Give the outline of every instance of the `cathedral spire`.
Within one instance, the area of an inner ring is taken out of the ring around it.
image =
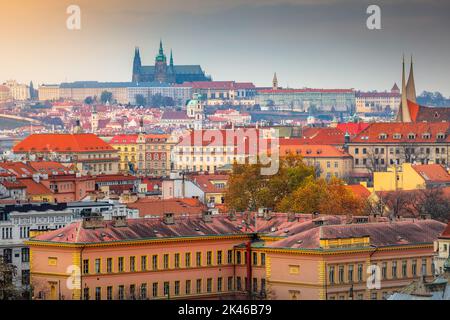
[[[273,90],[279,89],[278,88],[278,82],[276,72],[275,72],[273,77],[272,86]]]
[[[411,119],[407,101],[406,90],[405,69],[405,62],[404,57],[403,55],[402,72],[402,85],[401,100],[397,116],[397,121],[402,122],[411,122]]]
[[[162,39],[160,39],[160,41],[159,54],[162,55],[164,54],[163,50]]]
[[[139,47],[135,47],[134,59],[133,61],[132,80],[134,82],[138,82],[139,80],[139,76],[141,65],[141,60],[140,56]]]
[[[413,68],[413,58],[411,54],[411,58],[410,71],[406,87],[406,92],[407,100],[416,103],[416,94],[414,77]]]
[[[173,67],[173,57],[172,50],[171,48],[170,55],[170,66]]]

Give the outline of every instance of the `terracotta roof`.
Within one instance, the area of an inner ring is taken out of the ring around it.
[[[98,182],[102,182],[121,181],[129,181],[133,182],[140,179],[140,178],[137,177],[132,175],[118,174],[112,174],[108,175],[107,174],[103,175],[98,175],[94,177],[95,181]]]
[[[45,173],[52,174],[53,172],[62,173],[68,173],[70,170],[59,162],[51,161],[31,161],[26,163],[35,170],[41,173]]]
[[[0,162],[0,169],[2,169],[7,172],[12,174],[17,177],[22,177],[26,176],[29,177],[33,175],[33,174],[37,172],[31,167],[21,162]]]
[[[10,181],[4,180],[6,181],[0,182],[0,184],[1,184],[7,189],[23,189],[27,187],[19,181]]]
[[[307,145],[300,144],[304,139],[279,139],[280,156],[291,154],[295,154],[300,155],[305,158],[343,158],[352,157],[347,153],[343,151],[343,150],[331,145],[315,145],[305,144]]]
[[[190,217],[188,218],[175,218],[175,224],[166,224],[160,219],[151,218],[149,219],[127,219],[127,226],[121,227],[114,227],[112,221],[104,221],[102,228],[88,229],[82,227],[82,222],[76,222],[58,230],[47,232],[32,239],[31,242],[40,241],[60,243],[103,243],[107,242],[165,238],[199,236],[216,236],[234,234],[246,234],[241,229],[236,227],[234,223],[225,217],[214,217],[211,222],[205,222],[199,217]]]
[[[446,227],[442,233],[439,238],[450,239],[450,223],[449,221]]]
[[[19,179],[19,180],[22,184],[26,186],[26,191],[27,195],[43,195],[52,194],[52,191],[42,184],[40,183],[35,182],[33,179],[29,178],[25,178],[23,179]]]
[[[109,143],[112,144],[135,144],[138,138],[138,135],[136,134],[131,134],[129,135],[123,134],[121,135],[117,135],[112,138]]]
[[[406,142],[411,143],[420,143],[427,142],[425,143],[438,142],[450,142],[450,138],[449,134],[450,128],[450,122],[423,122],[413,123],[392,122],[388,123],[372,123],[355,137],[351,139],[351,142],[364,143],[402,143]],[[438,134],[443,134],[445,138],[438,138]],[[413,139],[408,138],[410,134],[415,135]],[[430,134],[429,139],[427,134]]]
[[[182,199],[178,198],[161,200],[159,199],[144,198],[132,203],[127,204],[127,207],[133,209],[138,209],[140,217],[151,216],[158,216],[162,217],[166,213],[173,213],[177,216],[185,214],[193,215],[197,215],[202,213],[206,208],[198,199],[188,198],[184,198]]]
[[[442,165],[436,164],[427,164],[425,165],[412,165],[412,168],[423,177],[426,181],[427,182],[450,182],[450,175],[447,171]]]
[[[110,151],[116,151],[110,145],[95,135],[93,134],[32,134],[13,147],[13,152],[17,153],[34,152],[87,152]]]
[[[190,118],[186,115],[188,114],[184,111],[164,111],[161,117],[161,120],[187,120]]]
[[[216,180],[221,181],[225,181],[225,185],[227,183],[229,176],[227,175],[221,174],[199,174],[197,175],[193,175],[189,176],[189,179],[195,182],[202,191],[208,193],[222,193],[226,191],[225,187],[223,188],[219,188],[212,182]]]
[[[238,83],[240,82],[228,81],[197,81],[195,82],[185,82],[181,85],[184,86],[189,86],[193,88],[194,89],[211,89],[222,90],[243,89],[254,89],[256,88],[253,83],[248,82]]]
[[[445,228],[445,224],[434,220],[416,220],[414,221],[382,222],[354,224],[341,224],[317,226],[298,233],[281,240],[269,244],[268,247],[284,247],[300,249],[320,249],[320,239],[330,239],[349,238],[370,236],[370,245],[378,247],[399,245],[416,244],[431,244],[435,241]]]
[[[421,106],[413,102],[408,100],[408,109],[409,109],[412,121],[417,122],[421,122],[425,121],[430,122],[435,122],[450,121],[450,107],[433,107]]]
[[[369,123],[357,122],[359,123],[341,123],[337,124],[337,129],[338,129],[345,133],[348,132],[351,136],[356,135],[369,126]]]
[[[363,199],[367,199],[370,195],[371,193],[367,188],[360,184],[357,184],[353,185],[347,185],[344,187],[351,191],[354,195]]]
[[[303,144],[317,144],[338,145],[343,145],[345,142],[345,132],[344,132],[337,128],[327,127],[310,127],[302,129],[302,135],[304,140]]]

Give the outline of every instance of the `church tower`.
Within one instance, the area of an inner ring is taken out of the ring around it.
[[[417,103],[416,98],[416,94],[414,77],[413,70],[413,58],[411,55],[411,60],[410,71],[406,87],[406,99],[414,103]]]
[[[405,63],[404,58],[403,56],[402,73],[402,83],[401,100],[397,116],[397,121],[402,122],[411,122],[411,118],[408,105],[406,84],[405,75]]]
[[[272,84],[272,88],[273,90],[277,90],[278,88],[278,82],[276,73],[275,71],[273,78]]]
[[[140,77],[141,61],[139,49],[137,46],[135,49],[134,59],[133,62],[132,81],[133,82],[138,82],[140,81]]]
[[[96,134],[97,133],[99,120],[97,111],[95,106],[94,105],[91,114],[91,125],[92,133]]]
[[[159,52],[155,59],[155,73],[154,78],[155,76],[155,81],[163,82],[167,82],[167,59],[163,49],[162,40],[160,40],[160,45]]]

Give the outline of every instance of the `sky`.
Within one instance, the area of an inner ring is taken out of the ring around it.
[[[295,88],[354,88],[358,90],[389,90],[394,82],[401,83],[401,60],[404,53],[408,64],[410,55],[414,55],[414,68],[417,91],[439,91],[450,97],[450,22],[448,16],[450,1],[446,0],[338,0],[103,0],[0,0],[0,82],[12,79],[27,83],[32,80],[35,84],[85,80],[110,81],[130,81],[135,46],[139,46],[143,65],[153,65],[161,38],[167,55],[172,48],[175,64],[199,64],[215,80],[251,81],[258,86],[270,86],[275,71],[281,86]],[[366,27],[367,7],[375,3],[381,7],[381,30],[370,30]],[[74,4],[81,8],[81,30],[70,30],[66,27],[67,7]]]

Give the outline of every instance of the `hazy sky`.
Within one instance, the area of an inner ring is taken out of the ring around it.
[[[280,85],[292,87],[347,88],[386,90],[395,82],[400,82],[402,54],[414,54],[417,91],[430,90],[450,95],[450,19],[450,0],[393,0],[389,1],[341,0],[97,0],[0,0],[0,82],[12,78],[22,82],[49,83],[81,80],[130,81],[134,46],[140,46],[143,65],[153,64],[161,37],[167,54],[173,48],[175,64],[201,64],[202,68],[216,80],[251,81],[260,86],[269,86],[276,70]],[[367,30],[366,25],[368,4],[378,4],[381,8],[382,30]],[[81,31],[71,31],[66,28],[67,8],[72,3],[81,7]]]

